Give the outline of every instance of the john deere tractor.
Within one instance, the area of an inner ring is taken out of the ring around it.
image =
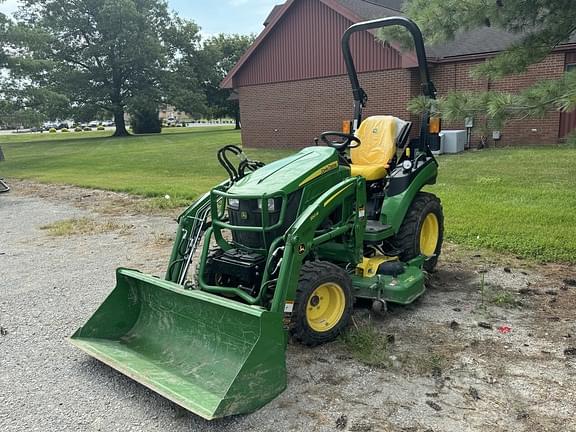
[[[392,25],[403,26],[413,35],[424,95],[433,98],[436,92],[430,80],[421,33],[413,22],[399,16],[354,24],[343,35],[342,46],[355,104],[352,133],[323,132],[316,144],[268,165],[248,159],[239,147],[227,146],[218,152],[218,158],[230,177],[197,200],[181,215],[172,253],[164,279],[123,268],[117,269],[117,286],[88,322],[71,337],[72,343],[98,359],[206,419],[256,411],[286,388],[285,348],[289,335],[303,344],[313,346],[334,340],[349,324],[355,299],[366,299],[381,310],[388,303],[408,304],[424,293],[425,272],[434,269],[442,247],[443,216],[439,198],[420,190],[436,181],[438,166],[429,145],[438,138],[439,120],[423,115],[418,137],[410,139],[412,123],[390,116],[361,117],[367,96],[360,86],[348,43],[353,33]],[[238,155],[238,166],[229,160]]]

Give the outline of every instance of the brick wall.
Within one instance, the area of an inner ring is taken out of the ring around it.
[[[560,78],[564,72],[565,57],[564,53],[554,53],[541,62],[530,67],[525,73],[507,77],[497,81],[477,80],[470,77],[470,70],[479,64],[482,60],[456,63],[447,63],[438,65],[432,69],[432,78],[436,85],[439,96],[453,90],[468,91],[483,91],[492,90],[516,93],[541,80]],[[513,145],[551,144],[558,143],[560,114],[556,112],[551,112],[544,119],[533,119],[513,120],[508,122],[501,132],[503,137],[497,144],[498,146]],[[463,129],[463,124],[459,122],[455,124],[444,123],[444,129]],[[479,134],[476,130],[472,138],[472,146],[476,146],[479,141]],[[482,124],[482,119],[476,119],[476,126]],[[494,145],[490,135],[489,145]]]
[[[239,87],[243,143],[248,147],[300,147],[314,144],[312,139],[327,130],[340,130],[342,119],[352,119],[353,105],[350,84],[346,75],[331,77]],[[540,80],[559,78],[564,72],[565,54],[556,52],[537,65],[531,66],[527,72],[495,82],[484,80],[475,80],[470,77],[470,70],[481,61],[439,64],[431,69],[432,78],[436,85],[439,95],[455,90],[485,91],[489,89],[516,92]],[[413,135],[417,130],[417,119],[406,110],[407,101],[420,93],[418,75],[415,70],[397,69],[360,74],[360,82],[370,98],[363,115],[389,114],[414,121]],[[502,139],[497,145],[553,144],[558,142],[560,114],[554,112],[541,119],[531,119],[512,121],[502,130]],[[463,129],[463,124],[445,124],[444,129]],[[480,137],[475,131],[471,146],[476,146]],[[476,126],[482,121],[476,119]],[[489,146],[494,143],[489,139]]]
[[[353,120],[353,102],[351,88],[347,75],[324,78],[240,87],[239,89],[242,125],[242,142],[248,147],[301,147],[313,144],[313,138],[328,130],[341,130],[342,120],[346,119]],[[390,70],[360,74],[360,81],[369,98],[367,106],[364,112],[365,116],[380,114],[391,114],[405,119],[411,117],[405,108],[411,94],[411,71],[406,69]]]

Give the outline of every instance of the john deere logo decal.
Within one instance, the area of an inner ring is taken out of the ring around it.
[[[305,251],[305,249],[306,249],[304,244],[300,244],[299,246],[298,244],[298,252],[301,256]]]
[[[241,211],[240,214],[240,218],[244,220],[248,219],[248,215],[246,211]]]

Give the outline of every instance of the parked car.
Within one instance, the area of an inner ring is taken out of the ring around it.
[[[88,127],[97,127],[99,125],[99,121],[93,120],[95,121],[92,121],[88,123]]]

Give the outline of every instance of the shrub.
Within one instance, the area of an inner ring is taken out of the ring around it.
[[[69,129],[65,128],[62,128],[61,131],[62,133],[66,133],[69,132]]]
[[[76,132],[82,132],[83,130],[82,128],[78,126],[79,127],[77,127],[73,130]]]
[[[132,129],[135,134],[153,133],[161,133],[161,121],[159,118],[159,114],[157,108],[148,108],[146,107],[134,112],[132,116],[131,123]]]
[[[97,128],[98,131],[102,131],[105,130],[105,127],[101,125],[100,124]]]
[[[82,130],[87,131],[92,131],[92,128],[90,127],[84,127],[84,129]]]
[[[566,141],[565,141],[568,147],[575,148],[576,148],[576,132],[572,132],[566,137]]]
[[[50,128],[49,131],[49,133],[55,133],[57,132],[55,128]]]

